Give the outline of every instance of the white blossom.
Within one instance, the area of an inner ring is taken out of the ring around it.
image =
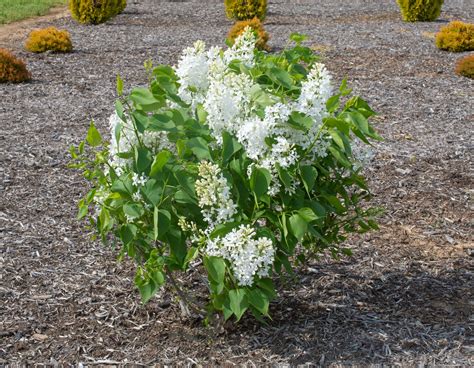
[[[332,93],[331,77],[323,63],[316,63],[309,73],[306,80],[302,83],[301,92],[296,104],[295,109],[312,117],[317,121],[321,121],[327,114],[326,107],[326,101],[331,97]]]
[[[240,225],[238,228],[231,231],[222,238],[208,239],[206,250],[207,255],[221,257],[229,261],[234,275],[237,281],[240,286],[249,286],[253,284],[255,275],[262,277],[268,276],[270,268],[274,260],[274,250],[272,242],[269,238],[263,237],[257,239],[255,230],[248,225]]]
[[[256,39],[255,35],[250,26],[247,26],[239,37],[237,37],[233,46],[224,52],[224,61],[228,64],[234,60],[238,60],[244,63],[248,67],[252,67],[254,64],[254,55]]]
[[[137,173],[133,173],[132,176],[132,184],[136,187],[144,186],[146,183],[148,179],[144,174],[138,175]]]
[[[176,75],[178,76],[180,85],[178,91],[178,96],[186,102],[191,104],[194,109],[198,103],[202,103],[205,97],[205,93],[209,85],[208,76],[208,70],[209,66],[208,57],[205,48],[205,43],[202,41],[196,41],[194,47],[186,48],[183,53],[175,69]]]
[[[352,154],[355,161],[353,164],[353,169],[356,170],[360,169],[369,165],[372,160],[374,156],[374,151],[368,145],[363,145],[357,141],[351,146],[352,150]]]
[[[196,192],[203,217],[209,226],[206,232],[210,233],[216,225],[231,221],[233,217],[237,212],[237,206],[233,201],[231,195],[231,190],[226,179],[217,165],[203,160],[198,166],[200,179],[196,181],[195,186]]]
[[[127,168],[130,169],[133,164],[133,159],[119,157],[119,153],[129,153],[135,146],[139,145],[139,141],[137,135],[139,135],[143,145],[152,151],[152,154],[156,154],[164,149],[175,152],[175,146],[168,139],[166,132],[145,131],[143,134],[137,132],[130,118],[125,117],[124,121],[115,113],[110,116],[109,120],[110,134],[111,136],[109,148],[109,163],[114,169],[117,175],[120,176],[125,172]]]

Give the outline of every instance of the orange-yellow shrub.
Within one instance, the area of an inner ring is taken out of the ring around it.
[[[25,44],[26,49],[32,52],[39,53],[47,51],[64,52],[68,52],[72,51],[72,45],[69,32],[65,30],[60,30],[54,27],[47,27],[49,28],[35,30],[31,31],[27,40]]]
[[[12,54],[8,50],[0,48],[0,83],[11,82],[17,83],[29,80],[31,76],[26,67],[25,63],[21,60],[17,58]]]
[[[457,52],[470,51],[474,50],[474,24],[469,23],[465,23],[461,21],[452,21],[447,25],[443,27],[439,31],[436,36],[436,46],[443,50],[447,50],[453,52]]]
[[[263,25],[259,19],[256,17],[250,20],[240,21],[236,22],[229,32],[228,39],[232,45],[235,40],[239,35],[243,33],[246,27],[249,26],[255,32],[257,36],[256,47],[261,50],[268,50],[269,48],[267,44],[270,36],[264,29]]]
[[[473,79],[474,79],[474,54],[473,54],[465,56],[459,59],[456,65],[456,69],[455,70],[457,74]]]

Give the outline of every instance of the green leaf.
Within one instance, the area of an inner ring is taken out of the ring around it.
[[[217,237],[223,237],[233,229],[239,226],[241,224],[238,222],[227,222],[222,224],[218,224],[214,229],[209,236],[212,240],[213,239]]]
[[[153,222],[154,235],[154,239],[155,241],[157,240],[159,235],[158,232],[158,224],[159,220],[158,219],[159,211],[157,207],[155,205],[154,209]]]
[[[123,92],[123,82],[119,74],[117,74],[116,79],[116,88],[118,96],[122,96]]]
[[[122,121],[125,121],[124,110],[123,104],[122,104],[120,100],[116,100],[115,103],[115,109],[117,114]]]
[[[195,198],[194,197],[189,195],[186,191],[182,190],[177,190],[174,196],[174,197],[177,203],[186,204],[191,204],[196,205],[198,204]]]
[[[149,282],[144,284],[138,285],[137,286],[141,295],[142,301],[142,303],[147,303],[155,294],[157,290],[156,284],[152,283]]]
[[[379,230],[379,226],[378,226],[377,222],[371,219],[370,218],[367,222],[370,227],[375,230]]]
[[[292,234],[299,240],[297,241],[301,241],[307,231],[308,225],[307,221],[298,213],[292,215],[289,219],[290,227]]]
[[[138,172],[142,173],[147,172],[152,162],[152,153],[147,149],[142,147],[138,147],[136,145],[134,150],[135,156],[135,164],[138,171]]]
[[[330,195],[324,195],[324,197],[336,211],[339,214],[343,214],[345,211],[346,213],[346,208],[337,197],[338,196]]]
[[[247,297],[250,304],[254,307],[261,313],[264,315],[268,316],[269,301],[268,297],[266,293],[258,289],[251,289],[246,292]]]
[[[149,118],[147,114],[145,112],[136,110],[138,111],[134,111],[131,115],[136,128],[139,133],[144,133],[144,131],[148,128],[149,124]]]
[[[284,169],[280,167],[281,166],[277,164],[277,168],[279,177],[282,182],[285,186],[286,188],[290,188],[292,183],[292,178],[290,174]]]
[[[158,65],[153,69],[153,73],[155,76],[159,76],[161,75],[173,78],[175,78],[175,73],[173,68],[167,65]]]
[[[170,260],[172,264],[180,269],[184,269],[184,262],[187,252],[186,240],[180,228],[176,226],[170,226],[168,231],[164,240],[169,245],[170,253]],[[159,226],[159,232],[161,229]]]
[[[157,217],[157,237],[162,237],[166,234],[170,227],[171,219],[171,213],[166,210],[160,209],[156,212],[158,212]]]
[[[209,148],[207,143],[203,138],[199,137],[194,137],[187,142],[187,146],[194,154],[199,160],[212,160],[212,159]]]
[[[193,198],[196,198],[194,183],[193,179],[187,171],[183,170],[179,170],[174,173],[175,178],[176,178],[180,185],[181,189],[182,190],[183,190]]]
[[[347,122],[352,124],[356,127],[363,133],[366,135],[370,135],[369,126],[367,119],[360,113],[356,111],[351,111],[353,112],[346,112],[342,114],[341,113],[341,118],[345,120]]]
[[[360,113],[364,115],[365,119],[377,114],[375,113],[367,103],[367,102],[360,97],[359,96],[355,96],[348,100],[346,104],[346,108],[352,107],[357,109]]]
[[[351,164],[345,156],[345,154],[343,153],[334,146],[330,146],[328,149],[336,160],[342,165],[347,168],[351,168],[352,166]]]
[[[318,219],[319,218],[314,212],[311,208],[305,207],[298,210],[298,214],[308,223]]]
[[[349,121],[349,123],[341,118],[327,117],[323,119],[324,124],[328,127],[333,128],[337,128],[339,131],[347,136],[350,132],[351,123]]]
[[[196,247],[190,247],[188,251],[186,256],[185,261],[186,264],[196,259],[199,254],[199,249]]]
[[[312,166],[307,165],[309,166],[300,166],[300,174],[303,181],[303,183],[307,192],[310,193],[313,188],[315,184],[318,173],[316,169]]]
[[[96,128],[93,121],[91,121],[86,138],[87,141],[90,146],[94,147],[98,146],[102,143],[102,139],[100,134]]]
[[[165,281],[165,277],[163,273],[162,272],[158,270],[154,270],[153,272],[150,272],[150,276],[151,278],[157,286],[159,286],[163,285]]]
[[[288,231],[286,219],[286,213],[283,213],[281,219],[282,228],[284,237],[285,239],[288,235]]]
[[[125,246],[129,245],[134,239],[137,233],[137,228],[135,225],[131,224],[124,224],[120,229],[120,237],[122,241]]]
[[[235,289],[229,291],[230,308],[237,318],[238,322],[247,309],[248,307],[248,300],[245,291],[242,289]]]
[[[348,89],[347,86],[347,79],[344,78],[340,86],[339,90],[342,96],[346,96],[350,94],[352,91],[352,89]]]
[[[307,131],[311,128],[314,123],[313,119],[305,114],[303,113],[295,111],[291,113],[288,123],[290,125],[294,128],[298,130]]]
[[[274,104],[274,102],[268,93],[267,93],[263,90],[259,84],[255,84],[251,87],[250,92],[250,97],[253,102],[261,107],[266,108],[264,107],[270,106]]]
[[[292,34],[291,32],[290,39],[293,41],[298,45],[302,43],[304,41],[308,39],[308,36],[306,35],[295,32],[293,32]]]
[[[341,149],[345,149],[345,144],[340,132],[334,129],[329,129],[328,131],[331,136],[333,140]]]
[[[225,275],[225,269],[226,267],[225,262],[222,258],[218,257],[210,256],[212,257],[204,257],[204,265],[206,269],[211,280],[218,284],[223,284]]]
[[[225,321],[227,321],[233,314],[233,313],[229,306],[225,304],[223,306],[223,313]]]
[[[197,116],[198,120],[199,123],[204,124],[206,121],[207,117],[207,113],[203,106],[204,105],[199,104],[196,109]]]
[[[340,103],[340,95],[338,94],[329,98],[326,103],[326,107],[328,111],[329,112],[331,113],[336,111],[339,107]]]
[[[123,210],[125,214],[132,218],[137,218],[141,217],[144,213],[144,209],[142,205],[135,203],[128,203],[123,206]]]
[[[261,168],[254,168],[250,180],[250,185],[251,189],[255,194],[257,198],[260,198],[267,193],[269,186],[271,182],[271,175],[267,169]]]
[[[158,100],[148,88],[134,88],[130,95],[130,98],[134,103],[143,107],[157,108],[161,107],[162,103]]]
[[[153,177],[160,173],[165,165],[167,164],[171,156],[171,152],[167,151],[168,150],[163,150],[156,155],[153,162],[151,166],[150,175],[150,177]]]
[[[79,209],[77,215],[77,219],[79,220],[85,217],[88,213],[88,205],[84,203],[81,203],[79,207]]]
[[[278,84],[279,84],[288,89],[292,88],[293,84],[293,81],[290,74],[284,70],[276,67],[272,67],[267,73],[267,74],[270,78],[271,79]]]
[[[113,219],[111,218],[110,213],[107,209],[103,207],[100,213],[99,218],[99,225],[101,232],[105,232],[109,231],[112,227],[113,223]]]
[[[132,184],[131,180],[127,177],[122,176],[113,181],[111,188],[111,192],[116,192],[128,196],[132,194],[134,190]]]
[[[224,131],[223,136],[223,142],[222,155],[223,163],[226,164],[232,157],[237,152],[242,149],[242,145],[233,137],[226,131]]]
[[[155,131],[172,131],[176,129],[176,125],[175,124],[172,120],[172,113],[168,112],[167,113],[157,114],[152,115],[149,119],[148,130]]]
[[[257,281],[257,286],[263,291],[264,291],[267,296],[269,300],[271,300],[275,298],[277,294],[276,295],[275,287],[271,278],[262,278]]]
[[[151,203],[153,206],[157,206],[160,202],[163,190],[162,186],[157,180],[153,179],[149,179],[146,183],[141,189],[141,191],[147,201]]]
[[[173,122],[178,126],[183,125],[186,121],[186,119],[181,110],[177,109],[172,109],[174,110],[171,110]]]

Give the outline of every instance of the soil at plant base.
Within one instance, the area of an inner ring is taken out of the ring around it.
[[[65,18],[30,24],[32,28],[52,25],[70,30],[75,49],[71,54],[30,54],[23,51],[21,39],[1,41],[26,60],[34,78],[30,84],[0,85],[0,216],[1,282],[0,363],[137,364],[260,365],[316,363],[323,366],[380,364],[473,366],[473,257],[472,201],[473,187],[473,81],[454,75],[454,64],[459,55],[437,50],[429,36],[451,19],[470,20],[468,1],[446,1],[439,21],[428,23],[403,23],[394,0],[368,0],[363,2],[331,1],[271,1],[265,25],[272,37],[271,46],[276,50],[283,48],[291,31],[309,34],[308,44],[320,51],[337,84],[347,75],[351,86],[380,113],[374,123],[385,141],[375,146],[375,158],[368,172],[376,203],[385,208],[380,231],[348,240],[354,256],[336,261],[324,258],[300,270],[271,305],[272,319],[264,326],[249,318],[220,332],[204,328],[201,323],[180,317],[180,309],[167,291],[143,307],[132,284],[134,267],[130,262],[116,263],[118,250],[90,240],[85,224],[75,221],[76,203],[88,187],[78,174],[68,169],[68,146],[82,141],[91,118],[105,134],[113,108],[116,74],[120,73],[128,87],[146,84],[147,78],[142,65],[147,58],[159,63],[176,63],[183,48],[202,38],[210,45],[222,45],[231,22],[225,18],[222,2],[163,2],[132,0],[123,14],[100,26],[84,26]]]

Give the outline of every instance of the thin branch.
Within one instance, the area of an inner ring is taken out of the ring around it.
[[[206,311],[196,302],[193,301],[190,296],[185,293],[184,291],[178,284],[174,277],[173,278],[172,272],[167,270],[166,274],[171,284],[176,291],[178,295],[182,300],[185,304],[188,307],[194,312],[199,315],[202,316],[206,315]]]

